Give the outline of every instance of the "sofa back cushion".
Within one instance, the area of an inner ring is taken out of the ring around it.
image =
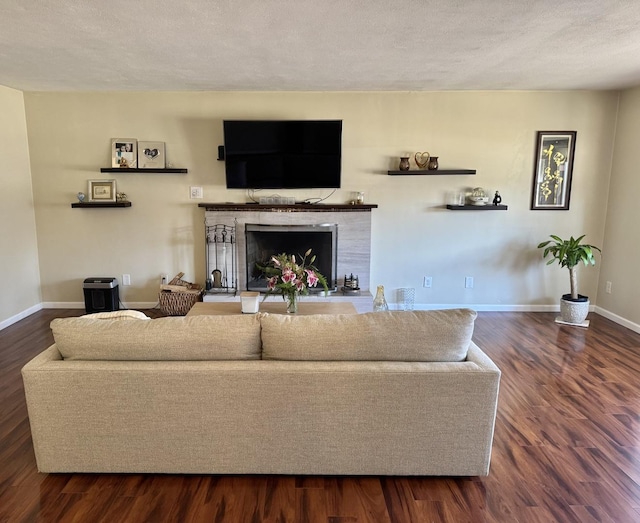
[[[263,359],[289,360],[404,361],[437,362],[455,362],[465,360],[473,332],[474,324],[477,313],[469,309],[451,309],[432,311],[399,311],[368,313],[356,315],[311,315],[307,316],[262,314],[262,327]]]
[[[146,320],[132,320],[128,321],[82,318],[72,318],[54,319],[51,323],[55,343],[64,359],[75,360],[238,360],[261,359],[260,321],[258,315],[230,315],[222,316],[171,317]]]

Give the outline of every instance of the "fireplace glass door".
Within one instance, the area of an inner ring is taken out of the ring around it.
[[[330,290],[335,290],[337,286],[337,224],[299,225],[271,225],[245,224],[246,252],[247,290],[267,292],[267,279],[258,266],[267,264],[273,255],[285,253],[302,257],[308,249],[312,249],[312,253],[317,257],[314,263],[318,270],[326,279]],[[323,287],[311,288],[309,292],[323,292]]]

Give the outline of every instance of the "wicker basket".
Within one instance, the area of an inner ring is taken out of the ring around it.
[[[163,290],[159,293],[159,303],[161,311],[166,315],[173,316],[179,316],[186,315],[195,303],[202,300],[202,288],[197,284],[191,283],[181,279],[184,273],[180,272],[170,281],[169,285],[160,286]],[[172,287],[168,290],[165,290],[166,287]]]
[[[159,292],[159,303],[161,311],[166,315],[171,316],[181,316],[186,315],[194,304],[199,301],[202,301],[202,292]]]

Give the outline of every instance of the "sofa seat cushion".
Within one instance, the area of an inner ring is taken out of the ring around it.
[[[84,318],[66,318],[54,319],[51,323],[55,343],[63,358],[69,360],[240,360],[261,359],[260,321],[258,315],[231,315],[221,316],[171,317],[154,319],[125,321]]]
[[[262,330],[263,359],[287,360],[362,361],[407,361],[430,362],[456,362],[465,360],[472,336],[477,313],[470,309],[451,309],[432,311],[399,311],[368,313],[357,315],[311,315],[307,316],[262,314]]]

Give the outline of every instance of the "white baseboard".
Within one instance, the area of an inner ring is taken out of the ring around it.
[[[456,308],[468,308],[476,311],[489,312],[559,312],[559,305],[542,305],[538,304],[532,305],[519,305],[511,304],[507,305],[499,304],[415,304],[414,310],[436,310]],[[400,304],[391,304],[390,309],[395,310],[400,310]]]
[[[47,309],[85,309],[85,302],[42,302],[42,308]]]
[[[595,307],[595,312],[600,315],[637,333],[640,333],[640,325],[636,323],[630,321],[607,310],[600,307]]]
[[[7,327],[27,317],[43,308],[43,304],[37,304],[7,319],[0,322],[0,331]]]

